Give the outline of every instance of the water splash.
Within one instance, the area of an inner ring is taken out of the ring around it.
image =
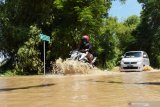
[[[55,74],[65,74],[63,75],[68,74],[88,74],[93,68],[90,64],[74,60],[68,60],[70,59],[63,60],[60,58],[58,59],[57,59],[53,65],[53,70],[51,71]]]

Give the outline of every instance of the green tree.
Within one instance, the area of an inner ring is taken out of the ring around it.
[[[40,43],[39,37],[39,33],[42,32],[35,26],[31,26],[30,29],[30,31],[28,35],[31,37],[24,43],[24,45],[19,48],[17,53],[17,57],[18,59],[16,63],[16,70],[15,68],[16,72],[14,73],[18,74],[26,74],[24,75],[31,74],[41,74],[42,68],[42,63],[39,57],[41,53],[40,52],[38,48],[37,48]]]
[[[118,34],[119,36],[121,49],[124,51],[136,50],[136,48],[137,48],[135,44],[136,42],[136,40],[134,32],[136,29],[140,22],[140,18],[137,16],[135,15],[131,15],[133,16],[129,16],[126,20],[125,19],[123,23],[119,24],[118,30],[119,34]]]
[[[159,22],[160,16],[160,1],[158,0],[138,0],[142,5],[143,6],[143,10],[141,14],[141,22],[136,32],[137,36],[136,37],[138,41],[137,40],[138,49],[147,51],[147,52],[149,55],[151,60],[151,64],[156,67],[160,67],[159,63],[160,61],[159,56],[160,58],[159,49],[159,45],[160,37],[159,39],[160,31],[160,20]]]
[[[123,22],[118,22],[116,18],[110,17],[106,20],[105,25],[102,29],[101,27],[101,33],[103,33],[99,36],[98,37],[98,41],[97,46],[99,55],[100,65],[105,68],[111,68],[117,65],[119,60],[120,60],[120,56],[126,51],[130,50],[134,50],[135,49],[134,45],[136,40],[135,39],[134,35],[132,33],[136,28],[139,23],[139,17],[137,16],[131,16],[128,18]]]
[[[42,55],[41,48],[41,41],[36,45],[39,33],[43,33],[51,37],[51,44],[46,47],[48,47],[47,54],[47,58],[49,61],[54,60],[59,57],[65,58],[68,57],[69,51],[76,48],[79,41],[82,35],[86,34],[90,35],[93,45],[95,49],[100,50],[101,54],[106,54],[108,60],[110,57],[110,65],[115,65],[115,60],[112,63],[112,59],[118,59],[116,53],[119,54],[117,44],[119,44],[118,33],[113,33],[118,31],[115,29],[113,30],[109,27],[114,28],[115,25],[112,25],[112,22],[106,21],[108,17],[107,13],[111,5],[112,0],[46,0],[37,1],[39,0],[27,0],[29,1],[21,0],[15,0],[13,1],[9,0],[5,0],[5,2],[1,2],[0,7],[1,12],[0,15],[0,22],[2,26],[2,35],[0,35],[0,39],[3,41],[0,44],[0,48],[8,50],[13,56],[17,54],[18,61],[16,64],[16,68],[19,74],[20,73],[24,74],[35,73],[38,69],[37,73],[41,72],[40,71],[41,65],[36,63],[42,63],[40,59]],[[32,33],[32,25],[37,27],[36,33]],[[105,41],[101,43],[103,37],[107,39],[107,43],[105,45]],[[101,48],[108,51],[101,52]],[[32,54],[35,59],[31,58]],[[103,59],[101,56],[100,63]],[[126,0],[121,0],[119,1],[123,2]],[[105,46],[109,47],[106,50]],[[36,62],[31,62],[31,60],[35,61]],[[96,39],[100,37],[102,39]],[[111,50],[111,53],[108,52]],[[27,60],[28,57],[30,60]],[[116,57],[114,58],[114,54]],[[106,24],[111,23],[108,25]]]

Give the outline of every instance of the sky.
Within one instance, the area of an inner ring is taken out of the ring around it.
[[[109,11],[109,16],[111,16],[115,17],[115,15],[118,19],[118,21],[122,21],[126,19],[128,19],[126,18],[132,15],[135,15],[140,16],[140,13],[142,9],[141,3],[140,5],[137,1],[138,0],[126,0],[126,3],[124,4],[120,3],[119,0],[114,1],[112,2],[112,6],[110,10]]]

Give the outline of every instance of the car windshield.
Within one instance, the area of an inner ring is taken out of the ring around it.
[[[141,57],[142,53],[141,55],[141,52],[127,52],[124,57],[126,58],[130,58]]]

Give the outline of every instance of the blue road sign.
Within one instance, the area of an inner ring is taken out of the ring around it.
[[[50,42],[50,36],[48,36],[44,34],[40,34],[40,38],[41,40]]]

